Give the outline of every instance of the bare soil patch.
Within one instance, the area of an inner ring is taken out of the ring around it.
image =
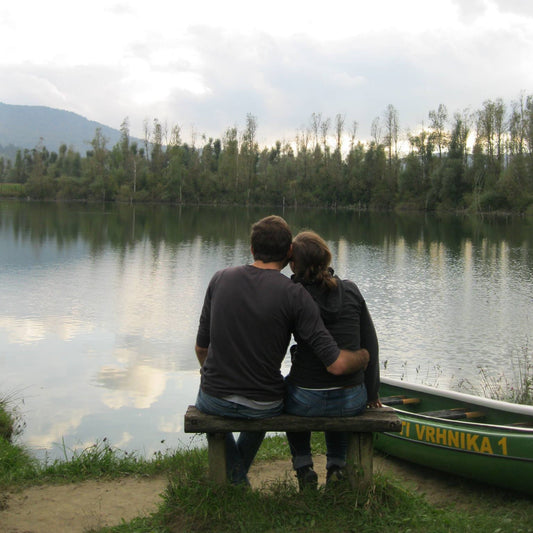
[[[128,521],[156,510],[161,500],[160,496],[166,486],[167,480],[164,476],[155,478],[125,478],[107,481],[89,481],[64,485],[47,485],[31,487],[20,491],[10,491],[0,497],[4,502],[0,509],[0,533],[79,533],[107,526],[120,524],[123,519]]]
[[[136,517],[147,515],[157,510],[168,479],[162,476],[154,478],[125,478],[108,481],[89,481],[73,484],[36,486],[21,490],[12,490],[0,494],[0,533],[82,533],[91,529],[120,524],[122,520],[128,521]],[[428,501],[439,506],[451,504],[467,508],[472,497],[472,485],[453,476],[449,476],[394,459],[374,456],[374,473],[392,474],[408,488],[425,495]],[[289,460],[256,463],[250,472],[250,480],[253,488],[260,488],[276,480],[285,479],[296,483]],[[325,456],[315,456],[315,468],[322,484],[325,480]]]

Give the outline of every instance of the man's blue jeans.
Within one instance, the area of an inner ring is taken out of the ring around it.
[[[265,436],[265,432],[241,432],[236,442],[232,433],[226,433],[226,467],[228,480],[234,484],[248,483],[247,474],[258,450]],[[283,410],[283,405],[272,409],[258,410],[206,394],[200,387],[195,406],[204,413],[232,418],[244,418],[248,419],[265,418],[280,415]]]
[[[290,414],[302,416],[355,416],[366,410],[367,396],[366,388],[363,384],[354,387],[329,390],[313,390],[297,387],[286,381],[285,411]],[[286,432],[293,459],[293,465],[294,469],[309,465],[313,465],[310,442],[311,438],[311,432]],[[346,455],[348,443],[348,434],[344,432],[325,431],[325,436],[327,451],[327,468],[336,465],[342,467],[346,466]]]

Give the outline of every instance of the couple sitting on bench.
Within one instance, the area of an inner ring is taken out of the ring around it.
[[[313,417],[356,416],[367,408],[381,406],[378,395],[379,383],[378,342],[372,321],[363,297],[354,283],[337,278],[330,267],[331,254],[324,240],[313,232],[302,232],[293,240],[289,226],[282,217],[269,216],[252,225],[251,246],[254,264],[227,268],[214,274],[207,289],[201,314],[196,342],[196,354],[201,366],[201,382],[195,406],[204,413],[234,418],[259,419],[286,413]],[[236,442],[232,433],[225,434],[227,479],[233,484],[248,483],[247,473],[265,435],[265,431],[242,431]],[[318,478],[313,469],[309,432],[287,432],[293,462],[300,488],[317,485]],[[348,439],[347,433],[326,431],[327,457],[327,484],[343,479]],[[280,370],[292,333],[298,344],[291,348],[292,368],[285,380]],[[294,274],[291,280],[280,272],[289,263]]]

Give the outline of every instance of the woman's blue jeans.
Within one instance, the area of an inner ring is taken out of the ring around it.
[[[247,477],[248,471],[265,436],[264,432],[241,432],[236,442],[232,433],[226,433],[226,468],[228,480],[234,484],[249,483]],[[272,409],[258,410],[206,394],[200,387],[195,406],[204,413],[232,418],[244,418],[248,419],[261,418],[266,418],[279,415],[283,412],[283,405]]]
[[[328,390],[314,390],[297,387],[286,381],[285,411],[290,414],[301,416],[355,416],[366,410],[367,394],[364,384],[348,388]],[[293,469],[313,465],[311,450],[311,432],[286,432],[293,459]],[[346,455],[348,443],[348,432],[338,432],[326,431],[325,436],[327,451],[327,468],[336,465],[342,467],[346,466]]]

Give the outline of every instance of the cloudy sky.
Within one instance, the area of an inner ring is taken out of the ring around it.
[[[180,125],[185,142],[203,135],[221,137],[228,127],[243,128],[248,112],[257,118],[257,140],[264,145],[277,139],[292,140],[297,131],[309,127],[312,112],[334,120],[337,113],[345,117],[346,129],[357,120],[361,139],[368,137],[372,121],[391,103],[398,111],[402,131],[413,130],[442,102],[452,114],[465,108],[478,109],[486,99],[502,98],[508,105],[522,94],[533,94],[533,3],[529,0],[321,0],[272,0],[268,2],[241,1],[97,0],[82,3],[71,0],[4,0],[0,8],[0,101],[8,104],[41,105],[68,110],[118,129],[124,118],[128,116],[132,135],[143,136],[143,121],[156,118],[170,127]]]

